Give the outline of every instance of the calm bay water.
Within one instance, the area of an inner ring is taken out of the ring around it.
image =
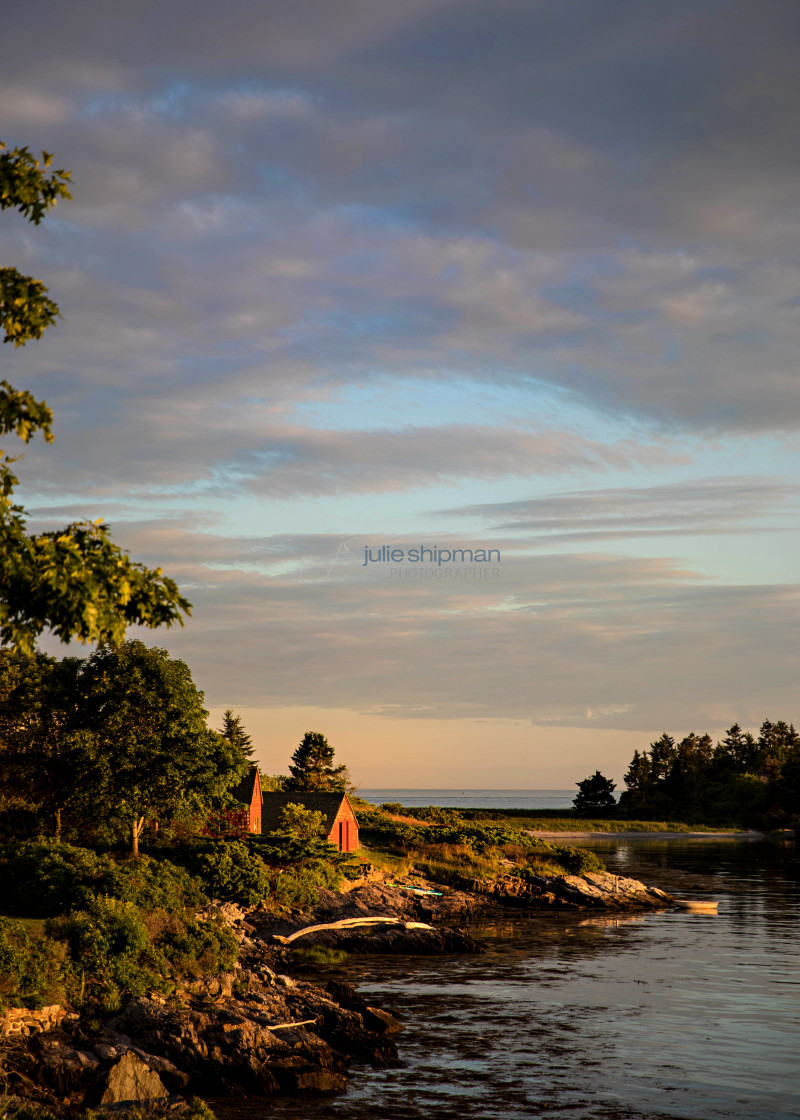
[[[442,789],[405,789],[359,789],[358,796],[376,805],[386,802],[399,802],[407,807],[434,806],[462,808],[525,809],[570,809],[578,788],[566,790],[526,790]]]
[[[348,1093],[333,1099],[269,1102],[262,1114],[280,1120],[418,1120],[460,1120],[558,1116],[570,1120],[786,1120],[800,1118],[800,896],[795,846],[738,840],[622,840],[593,842],[612,871],[635,875],[684,897],[713,897],[721,900],[717,917],[673,912],[616,919],[586,916],[513,918],[477,928],[488,952],[476,957],[353,959],[331,973],[358,985],[363,994],[401,1014],[407,1029],[398,1038],[404,1069],[383,1071],[355,1068]],[[250,1102],[247,1117],[262,1115]]]

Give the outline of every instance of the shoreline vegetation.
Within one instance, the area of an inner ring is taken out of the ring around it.
[[[181,841],[151,838],[144,854],[94,850],[57,840],[29,839],[0,847],[0,874],[7,885],[0,918],[1,1116],[25,1120],[88,1116],[87,1110],[136,1110],[212,1120],[202,1098],[342,1092],[352,1061],[387,1067],[400,1062],[395,1037],[403,1028],[391,1010],[373,1006],[330,974],[349,955],[381,953],[469,953],[482,951],[463,924],[496,914],[665,909],[673,904],[670,894],[606,872],[597,853],[528,830],[531,814],[359,805],[363,846],[353,857],[292,835],[243,836],[226,840],[183,834]],[[570,819],[536,814],[539,823]],[[688,835],[673,824],[669,836]]]
[[[556,907],[664,905],[669,897],[649,894],[611,898],[598,856],[492,822],[405,823],[378,809],[361,811],[365,848],[355,857],[342,855],[328,845],[287,833],[216,839],[201,835],[161,838],[150,832],[147,851],[136,855],[39,838],[11,841],[0,848],[0,871],[5,885],[0,922],[0,1019],[2,1026],[3,1115],[26,1119],[26,1109],[49,1109],[53,1115],[162,1101],[191,1112],[195,1095],[337,1092],[345,1088],[351,1060],[394,1065],[399,1058],[392,1037],[401,1028],[391,1014],[314,975],[349,952],[476,952],[480,947],[453,923],[504,905]],[[282,947],[277,938],[299,937],[299,943]],[[385,920],[360,929],[364,916]]]

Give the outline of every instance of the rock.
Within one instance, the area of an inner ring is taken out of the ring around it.
[[[109,1072],[106,1086],[100,1101],[101,1106],[124,1104],[129,1105],[146,1103],[159,1099],[167,1098],[168,1094],[158,1074],[154,1071],[134,1052],[128,1050],[115,1064]]]
[[[344,1074],[329,1070],[298,1070],[289,1072],[289,1078],[294,1082],[293,1089],[295,1093],[311,1093],[328,1094],[342,1092],[347,1088],[347,1079]]]
[[[363,1016],[365,1026],[382,1034],[392,1034],[400,1032],[404,1029],[402,1024],[389,1012],[379,1008],[367,1007]]]

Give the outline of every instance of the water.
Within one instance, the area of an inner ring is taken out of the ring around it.
[[[427,789],[359,789],[358,796],[371,803],[378,805],[385,802],[399,802],[406,807],[435,806],[455,808],[530,809],[570,809],[578,789],[574,788],[570,790],[539,790]]]
[[[284,1120],[428,1120],[496,1120],[556,1116],[570,1120],[796,1120],[800,1115],[800,962],[798,865],[794,846],[734,840],[622,840],[593,842],[613,871],[634,874],[685,897],[715,897],[721,901],[718,916],[671,912],[612,919],[579,914],[561,917],[510,918],[479,928],[488,953],[476,957],[352,959],[334,974],[356,984],[372,1000],[400,1013],[407,1028],[398,1040],[405,1068],[385,1071],[354,1068],[349,1092],[339,1098],[248,1105],[247,1116]]]

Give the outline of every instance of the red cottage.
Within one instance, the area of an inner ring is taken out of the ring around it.
[[[242,833],[260,833],[262,829],[262,795],[260,775],[257,766],[253,765],[247,774],[232,791],[233,796],[240,802],[244,803],[245,808],[238,810],[231,810],[224,814],[227,818],[229,830]]]
[[[263,794],[263,802],[261,808],[262,832],[279,831],[280,825],[279,819],[281,810],[291,803],[301,805],[304,809],[322,813],[324,833],[328,841],[344,852],[354,852],[359,846],[357,819],[347,796],[342,790],[334,792],[296,792],[286,793],[267,792]]]

